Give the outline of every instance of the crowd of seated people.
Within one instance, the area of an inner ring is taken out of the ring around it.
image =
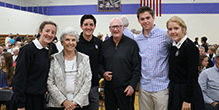
[[[5,39],[5,43],[0,44],[0,69],[1,67],[0,72],[1,73],[0,76],[1,81],[0,84],[0,89],[8,89],[12,90],[12,81],[16,64],[16,59],[18,56],[19,51],[22,47],[23,45],[28,43],[29,41],[28,42],[21,39],[21,38],[18,33],[17,36],[16,41],[14,38],[10,33]],[[7,103],[3,103],[7,105],[7,109],[9,109],[10,105]]]
[[[203,91],[202,91],[204,95],[204,99],[206,104],[206,108],[211,108],[206,110],[216,110],[216,107],[218,107],[218,103],[213,101],[209,102],[209,98],[206,98],[209,93],[207,92],[211,91],[207,89],[213,89],[208,87],[214,86],[212,85],[207,86],[206,84],[209,84],[206,79],[207,78],[212,76],[208,76],[207,74],[210,74],[211,69],[213,69],[217,62],[216,59],[216,54],[219,54],[219,49],[217,44],[211,45],[208,44],[208,51],[206,52],[204,47],[200,45],[198,45],[199,51],[200,52],[199,67],[198,71],[200,76],[199,78],[199,82],[201,87]],[[29,43],[26,41],[22,42],[20,41],[16,41],[16,43],[12,44],[11,42],[7,42],[7,44],[0,44],[0,55],[3,56],[7,55],[12,57],[12,60],[14,64],[15,67],[16,65],[16,59],[18,55],[19,50],[23,45]],[[2,75],[1,78],[2,85],[0,88],[10,87],[10,89],[12,89],[10,84],[12,83],[10,82],[5,82],[3,81],[7,81],[7,76],[4,77],[4,79]],[[3,75],[8,73],[7,70],[3,71],[3,69],[1,69],[1,71],[5,74],[1,74]],[[2,63],[2,57],[0,61],[1,63],[1,68],[4,68],[4,65],[6,64],[2,64]],[[3,62],[8,62],[8,58],[7,60],[4,60]],[[217,82],[215,81],[215,83],[219,83]],[[4,56],[3,59],[5,59]],[[213,78],[212,80],[214,81]],[[2,83],[4,82],[5,84]],[[213,100],[215,99],[210,99]],[[216,94],[215,96],[217,96]],[[14,72],[13,73],[14,75]]]
[[[202,45],[198,45],[200,55],[199,66],[198,70],[199,74],[198,81],[202,90],[204,100],[205,104],[206,110],[217,110],[219,109],[218,105],[219,97],[219,80],[218,82],[219,74],[219,49],[217,44],[213,44],[211,45],[206,42],[208,37],[204,36],[201,39]],[[197,42],[197,37],[196,40]],[[197,43],[196,44],[197,46]]]

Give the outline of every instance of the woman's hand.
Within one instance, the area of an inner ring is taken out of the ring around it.
[[[66,110],[74,110],[76,105],[78,105],[68,100],[66,100],[63,102],[63,106],[64,105]]]
[[[25,110],[25,108],[18,108],[18,110]]]
[[[184,101],[182,105],[182,109],[180,110],[191,110],[191,103],[188,103]]]

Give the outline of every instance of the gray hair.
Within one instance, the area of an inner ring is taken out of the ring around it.
[[[117,17],[113,18],[110,22],[110,26],[112,22],[112,21],[116,19],[121,20],[119,21],[123,24],[121,25],[124,25],[121,19]]]
[[[216,53],[214,60],[216,64],[216,58],[219,58],[219,53]]]
[[[219,47],[216,51],[216,54],[219,54]]]
[[[128,27],[129,23],[128,18],[124,15],[120,17],[121,21],[122,21],[124,26],[127,27]]]
[[[19,48],[16,47],[15,49],[14,47],[12,51],[14,51],[12,52],[19,51]]]
[[[67,35],[71,35],[76,36],[76,41],[79,42],[79,37],[78,33],[74,28],[69,26],[70,27],[65,28],[62,32],[60,38],[61,43],[62,42],[64,37]]]
[[[205,53],[205,48],[203,46],[199,46],[199,48],[204,50]]]
[[[216,58],[219,58],[219,54],[218,52],[215,56],[215,61],[216,63]]]
[[[16,44],[22,44],[22,42],[18,41],[17,40]]]

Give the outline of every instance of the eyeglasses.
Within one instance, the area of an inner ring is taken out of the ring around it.
[[[114,30],[115,29],[120,29],[120,27],[124,26],[122,25],[115,25],[113,26],[109,26],[109,28]]]

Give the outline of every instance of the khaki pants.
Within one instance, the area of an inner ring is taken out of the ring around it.
[[[168,89],[166,89],[162,91],[154,92],[150,92],[146,91],[140,87],[139,88],[139,106],[140,110],[167,110],[168,103],[169,93]]]

